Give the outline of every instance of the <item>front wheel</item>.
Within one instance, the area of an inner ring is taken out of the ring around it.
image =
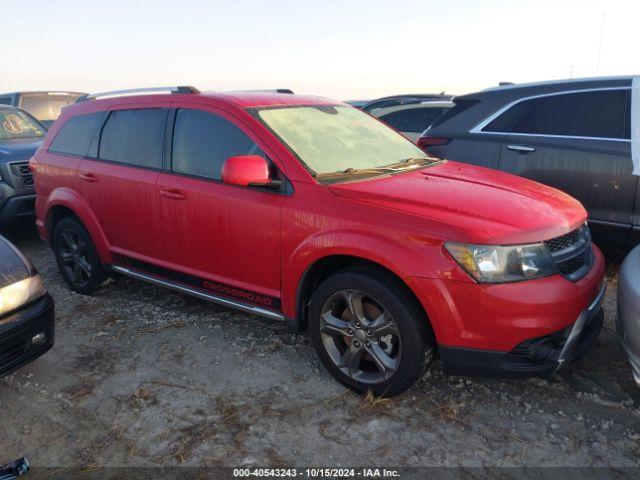
[[[323,282],[312,296],[309,311],[309,325],[311,342],[325,368],[340,382],[359,393],[370,391],[376,395],[393,396],[405,391],[417,380],[427,364],[434,345],[433,337],[428,321],[414,299],[389,276],[371,275],[349,271],[344,271],[333,275]]]

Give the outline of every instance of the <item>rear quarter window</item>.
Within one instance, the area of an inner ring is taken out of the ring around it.
[[[512,131],[514,127],[538,100],[536,99],[529,100],[521,101],[496,118],[481,130],[485,132],[508,133]]]
[[[98,156],[96,151],[90,152],[90,147],[100,125],[102,124],[107,112],[97,112],[89,114],[79,115],[69,118],[62,126],[49,146],[49,151],[62,154],[82,156]]]
[[[480,99],[460,99],[458,100],[454,99],[454,106],[446,111],[440,116],[434,120],[430,127],[433,128],[442,124],[455,117],[479,103],[480,103]]]
[[[99,158],[110,161],[148,168],[162,169],[162,165],[165,129],[168,110],[163,108],[156,108],[152,109],[138,109],[116,110],[111,112],[102,130],[99,149]]]

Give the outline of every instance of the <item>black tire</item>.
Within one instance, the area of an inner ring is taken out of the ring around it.
[[[53,235],[53,247],[59,271],[69,287],[77,293],[84,295],[91,295],[107,276],[90,237],[83,225],[76,217],[66,217],[56,225]],[[74,243],[77,249],[72,248]]]
[[[392,276],[382,271],[365,269],[364,271],[345,270],[332,275],[323,282],[312,295],[309,307],[309,325],[310,341],[325,368],[341,383],[359,393],[371,391],[374,395],[387,397],[397,395],[408,389],[421,377],[433,356],[435,342],[432,330],[424,313],[411,293]],[[384,332],[392,331],[383,338],[370,336],[372,329],[365,326],[378,324],[383,315],[379,312],[385,312],[391,321]],[[362,306],[359,325],[356,329],[349,306],[359,302]],[[348,356],[351,360],[356,357],[356,343],[363,350],[356,369],[350,367],[355,363],[344,358]],[[345,320],[349,326],[347,335],[343,335]],[[387,356],[379,355],[381,345]],[[376,312],[371,315],[364,310]],[[379,340],[386,337],[385,343]],[[388,366],[396,366],[393,370]]]

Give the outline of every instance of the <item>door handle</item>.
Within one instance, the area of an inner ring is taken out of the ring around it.
[[[537,150],[535,148],[530,146],[524,145],[509,145],[508,144],[507,149],[521,153],[529,153],[534,152]]]
[[[83,180],[91,183],[95,183],[99,181],[99,178],[95,175],[91,173],[88,173],[84,172],[79,174],[79,178]]]
[[[187,195],[183,192],[179,190],[172,189],[170,190],[161,190],[160,193],[163,196],[170,199],[177,200],[185,200]]]

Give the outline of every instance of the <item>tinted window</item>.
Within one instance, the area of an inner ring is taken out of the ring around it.
[[[629,139],[631,138],[631,91],[629,91],[628,94],[628,98],[626,104],[625,122],[624,131],[624,138]]]
[[[10,97],[0,97],[0,104],[4,104],[9,105],[12,103],[12,98]]]
[[[454,98],[454,106],[446,111],[431,124],[431,129],[443,123],[465,111],[480,102],[480,100],[474,99],[465,99],[455,100]]]
[[[264,155],[258,146],[245,134],[239,128],[217,115],[203,111],[183,109],[177,111],[172,148],[172,169],[176,172],[190,174],[220,180],[222,167],[225,160],[232,156],[253,154]]]
[[[628,99],[627,90],[618,90],[614,91],[599,91],[556,95],[539,99],[516,125],[512,132],[555,135],[613,138],[625,138],[625,119]]]
[[[499,116],[482,129],[482,131],[493,132],[502,132],[504,133],[511,132],[514,127],[538,100],[538,98],[524,101],[518,103]]]
[[[431,108],[416,108],[398,111],[386,114],[378,118],[383,121],[395,129],[401,132],[421,133],[443,112],[448,109],[445,107]]]
[[[60,129],[50,145],[49,150],[53,152],[83,156],[88,155],[90,146],[93,138],[106,113],[104,112],[97,112],[95,113],[80,115],[69,118]]]
[[[165,126],[167,115],[167,109],[132,109],[112,111],[102,131],[99,150],[99,158],[138,166],[154,168],[161,168],[162,162]]]

